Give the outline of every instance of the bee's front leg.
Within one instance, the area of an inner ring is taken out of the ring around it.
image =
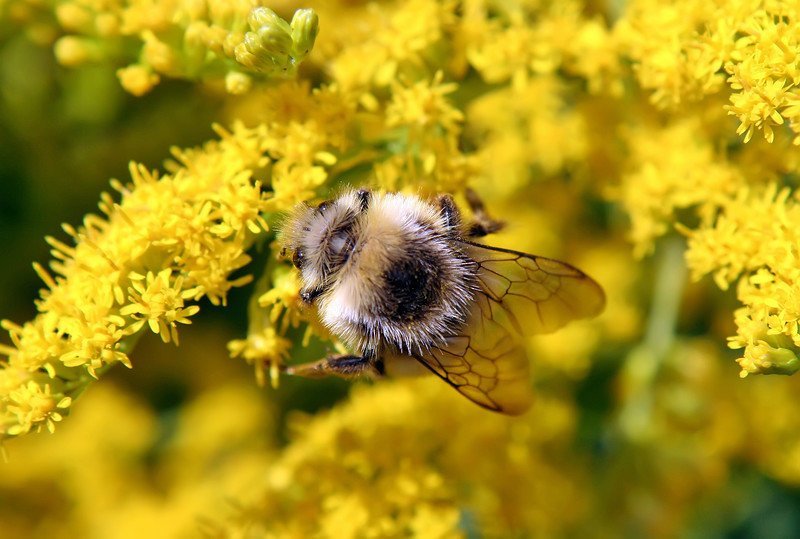
[[[360,355],[340,355],[328,357],[315,362],[287,367],[285,371],[287,374],[301,376],[309,378],[320,378],[328,376],[337,376],[343,378],[353,378],[361,376],[368,376],[374,378],[382,376],[385,372],[383,359],[377,356],[374,350],[366,350]]]

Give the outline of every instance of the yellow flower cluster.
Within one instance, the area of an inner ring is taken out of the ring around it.
[[[586,17],[583,3],[576,0],[558,2],[545,2],[535,5],[524,2],[493,6],[500,16],[492,16],[483,2],[471,2],[464,15],[465,25],[463,36],[468,61],[488,83],[512,82],[512,86],[524,85],[530,77],[554,74],[559,70],[584,78],[591,93],[604,92],[619,93],[622,89],[620,78],[620,60],[615,40],[605,23],[599,18]]]
[[[615,195],[628,211],[631,224],[630,236],[635,245],[636,253],[641,256],[653,250],[655,240],[668,232],[680,213],[690,210],[705,223],[714,218],[718,209],[747,184],[740,170],[720,156],[713,147],[699,120],[694,118],[680,120],[662,128],[650,128],[643,126],[628,133],[629,146],[631,155],[628,161],[629,170],[622,179],[621,188]]]
[[[585,117],[566,104],[570,94],[557,77],[546,75],[509,87],[503,86],[472,101],[468,110],[469,134],[482,140],[479,157],[480,173],[491,180],[492,188],[505,196],[524,187],[536,178],[547,178],[575,168],[587,155],[588,137]]]
[[[625,45],[642,89],[651,90],[650,101],[672,117],[657,124],[647,118],[628,137],[633,158],[626,163],[628,170],[613,196],[622,201],[632,220],[632,236],[640,255],[651,251],[657,238],[668,232],[674,223],[689,239],[686,261],[695,279],[711,273],[722,290],[738,280],[737,293],[744,306],[735,312],[737,335],[730,338],[730,347],[744,350],[739,362],[744,376],[750,373],[792,373],[800,368],[796,355],[799,343],[796,326],[798,286],[794,266],[798,240],[792,233],[797,217],[791,192],[776,186],[798,174],[797,153],[789,143],[800,144],[797,134],[798,64],[800,52],[797,6],[789,2],[749,2],[715,3],[688,1],[665,5],[645,0],[632,2],[614,32]],[[724,110],[739,120],[734,136],[719,113]],[[756,130],[762,130],[766,143],[750,140]]]
[[[48,237],[55,259],[51,266],[54,276],[38,264],[35,268],[47,286],[37,304],[40,314],[32,321],[21,326],[5,320],[2,324],[9,332],[15,346],[0,349],[8,358],[0,370],[0,420],[3,436],[17,435],[46,426],[51,430],[75,396],[107,367],[118,362],[131,367],[128,352],[145,326],[166,342],[178,340],[177,325],[190,323],[190,318],[200,310],[194,303],[206,296],[213,304],[223,304],[230,288],[248,283],[249,276],[230,279],[230,274],[246,265],[251,258],[244,252],[268,226],[261,216],[268,199],[252,171],[266,165],[264,131],[238,128],[231,133],[221,132],[223,139],[195,152],[174,151],[176,162],[171,173],[160,178],[140,165],[131,164],[131,183],[112,182],[122,199],[118,202],[105,194],[100,205],[104,217],[89,215],[78,230],[65,224],[65,231],[75,240],[73,246]]]
[[[204,515],[216,515],[233,497],[250,496],[259,483],[253,479],[273,458],[275,419],[268,402],[254,388],[235,383],[220,385],[190,400],[174,415],[169,432],[165,433],[157,411],[145,400],[110,382],[91,386],[82,398],[83,409],[53,435],[14,440],[0,479],[0,519],[3,523],[3,535],[9,537],[77,537],[98,536],[121,539],[143,534],[158,537],[197,536],[203,526]]]
[[[626,55],[633,61],[636,74],[642,89],[651,90],[651,101],[660,108],[675,108],[720,93],[729,93],[730,104],[725,108],[740,121],[737,133],[744,134],[744,142],[749,141],[756,130],[761,130],[768,141],[774,141],[774,129],[788,121],[789,128],[796,133],[800,111],[800,29],[800,10],[792,2],[739,0],[732,2],[705,2],[701,0],[682,0],[678,2],[664,3],[651,0],[633,0],[626,8],[626,15],[615,28],[615,34]],[[800,144],[800,137],[795,135],[794,144]]]
[[[542,536],[559,536],[585,517],[586,495],[577,487],[582,471],[561,469],[551,455],[563,455],[576,418],[570,404],[555,398],[542,398],[538,424],[504,419],[489,421],[483,412],[433,380],[409,383],[387,382],[372,388],[363,387],[353,393],[349,403],[317,418],[295,418],[291,425],[295,438],[268,471],[259,494],[238,508],[227,520],[211,528],[220,536],[346,537],[464,537],[465,514],[469,515],[468,528],[480,529],[499,537],[521,530],[535,530]],[[483,459],[475,454],[483,447],[502,448],[504,459]],[[442,430],[452,433],[453,437],[441,436]],[[562,519],[565,508],[569,507],[569,515]]]
[[[84,70],[89,62],[114,62],[125,89],[140,96],[166,77],[196,82],[175,87],[176,96],[209,85],[226,127],[202,147],[173,151],[162,173],[131,164],[131,181],[111,183],[118,196],[102,195],[100,216],[88,215],[80,227],[63,226],[71,241],[48,238],[54,261],[34,268],[45,284],[32,322],[1,322],[12,340],[0,349],[0,432],[14,458],[18,446],[34,480],[58,492],[40,506],[66,513],[61,499],[76,500],[66,535],[121,535],[120,529],[190,535],[199,527],[218,536],[379,537],[698,535],[747,534],[723,517],[696,522],[704,503],[733,505],[755,523],[763,516],[730,492],[762,474],[790,487],[800,483],[800,440],[792,410],[796,379],[737,380],[724,344],[741,352],[741,376],[800,371],[800,196],[796,190],[800,176],[800,9],[788,0],[700,1],[508,0],[312,1],[310,10],[282,0],[267,7],[254,0],[0,1],[0,18],[24,23],[26,35],[51,46],[62,65]],[[525,336],[537,398],[531,413],[513,419],[480,410],[437,379],[357,386],[344,404],[339,381],[277,380],[285,365],[346,351],[300,299],[299,274],[280,256],[280,216],[298,204],[318,202],[351,185],[426,195],[449,191],[460,201],[471,187],[508,226],[486,243],[568,260],[601,281],[609,300],[604,316],[547,336]],[[180,336],[191,349],[191,375],[176,373],[178,389],[149,388],[147,405],[94,380],[116,364],[132,365],[132,349],[147,331],[176,344],[181,324]],[[208,335],[197,316],[201,300],[235,313],[245,302],[230,291],[251,281],[245,326]],[[247,363],[278,409],[270,418],[248,375],[219,390],[221,375],[246,367],[210,351],[226,342],[231,355]],[[23,472],[0,476],[0,520],[13,513],[4,502],[18,489],[33,508],[38,495]],[[86,415],[57,429],[65,450],[39,450],[37,437],[18,435],[48,429],[83,409]],[[21,534],[52,536],[53,521],[16,516]],[[93,431],[112,456],[100,457],[87,441]],[[126,439],[114,416],[137,433]],[[288,423],[289,436],[264,431]],[[295,411],[333,408],[314,417]],[[97,464],[81,475],[80,460]]]
[[[722,3],[687,0],[668,3],[651,0],[634,0],[626,6],[625,15],[615,28],[615,35],[623,52],[633,63],[634,71],[642,89],[651,91],[650,101],[660,108],[673,108],[685,103],[699,100],[722,90],[726,78],[720,71],[726,61],[730,60],[735,38],[735,32],[748,2],[737,2],[727,10]]]
[[[797,329],[800,318],[800,269],[797,265],[800,237],[796,231],[796,223],[800,222],[800,207],[788,189],[778,189],[774,183],[760,189],[742,189],[735,198],[728,201],[713,224],[690,233],[687,262],[697,276],[712,272],[717,283],[724,288],[738,279],[737,295],[744,306],[735,312],[737,335],[730,339],[730,347],[738,349],[744,348],[744,355],[739,361],[743,377],[750,373],[774,373],[791,374],[800,369],[800,361],[796,355],[800,347],[800,334]]]
[[[56,18],[64,36],[54,43],[55,56],[63,65],[75,67],[86,63],[110,60],[135,61],[116,72],[124,89],[137,96],[147,93],[165,77],[198,80],[223,78],[226,91],[235,94],[243,93],[251,89],[253,77],[292,77],[313,46],[318,30],[318,17],[313,10],[303,9],[296,11],[289,24],[271,10],[251,0],[221,1],[180,1],[176,2],[71,0],[54,4]]]
[[[367,7],[354,7],[348,17],[346,2],[339,5],[328,2],[320,2],[318,8],[322,19],[337,20],[327,35],[320,36],[319,52],[332,80],[340,84],[344,90],[362,93],[361,100],[367,107],[372,101],[370,92],[372,88],[385,88],[398,81],[407,83],[428,76],[430,66],[440,65],[449,52],[446,32],[451,31],[456,21],[455,12],[458,6],[454,0],[411,0],[406,2],[389,2],[384,5],[375,4]]]

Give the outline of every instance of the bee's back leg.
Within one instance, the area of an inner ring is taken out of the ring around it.
[[[482,237],[499,231],[505,226],[505,222],[491,218],[486,211],[484,203],[473,189],[466,188],[465,195],[473,215],[473,221],[467,225],[465,233],[467,237]]]
[[[353,378],[361,376],[378,377],[384,375],[384,366],[382,358],[377,357],[374,351],[367,350],[361,355],[343,355],[331,356],[315,362],[287,367],[285,373],[311,378],[320,378],[328,376],[336,376],[344,378]]]

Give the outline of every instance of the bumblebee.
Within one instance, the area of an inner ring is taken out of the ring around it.
[[[600,286],[583,272],[564,262],[477,243],[473,240],[501,229],[502,223],[490,218],[473,192],[466,195],[475,219],[465,223],[451,195],[441,195],[432,201],[398,193],[380,193],[363,189],[348,191],[317,206],[301,205],[289,216],[282,233],[284,248],[301,274],[301,300],[317,310],[321,322],[357,353],[328,357],[317,362],[287,368],[287,373],[312,377],[335,375],[342,377],[400,375],[430,370],[476,404],[491,410],[513,415],[526,411],[531,401],[528,360],[520,343],[520,336],[554,331],[571,320],[595,316],[602,311],[606,299]]]

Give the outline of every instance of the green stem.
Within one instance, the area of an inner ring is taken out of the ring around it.
[[[675,340],[675,332],[679,314],[682,294],[686,281],[687,272],[684,261],[685,244],[682,238],[674,236],[664,239],[658,251],[658,258],[654,286],[653,299],[643,340],[628,356],[622,373],[626,389],[626,399],[621,409],[618,422],[619,426],[628,439],[645,439],[651,431],[653,403],[653,385],[663,363],[667,358]]]
[[[685,242],[681,237],[671,236],[665,239],[660,250],[653,299],[643,344],[651,351],[655,367],[662,363],[669,351],[675,339],[675,329],[677,324],[682,294],[686,281],[687,272],[684,260]]]

